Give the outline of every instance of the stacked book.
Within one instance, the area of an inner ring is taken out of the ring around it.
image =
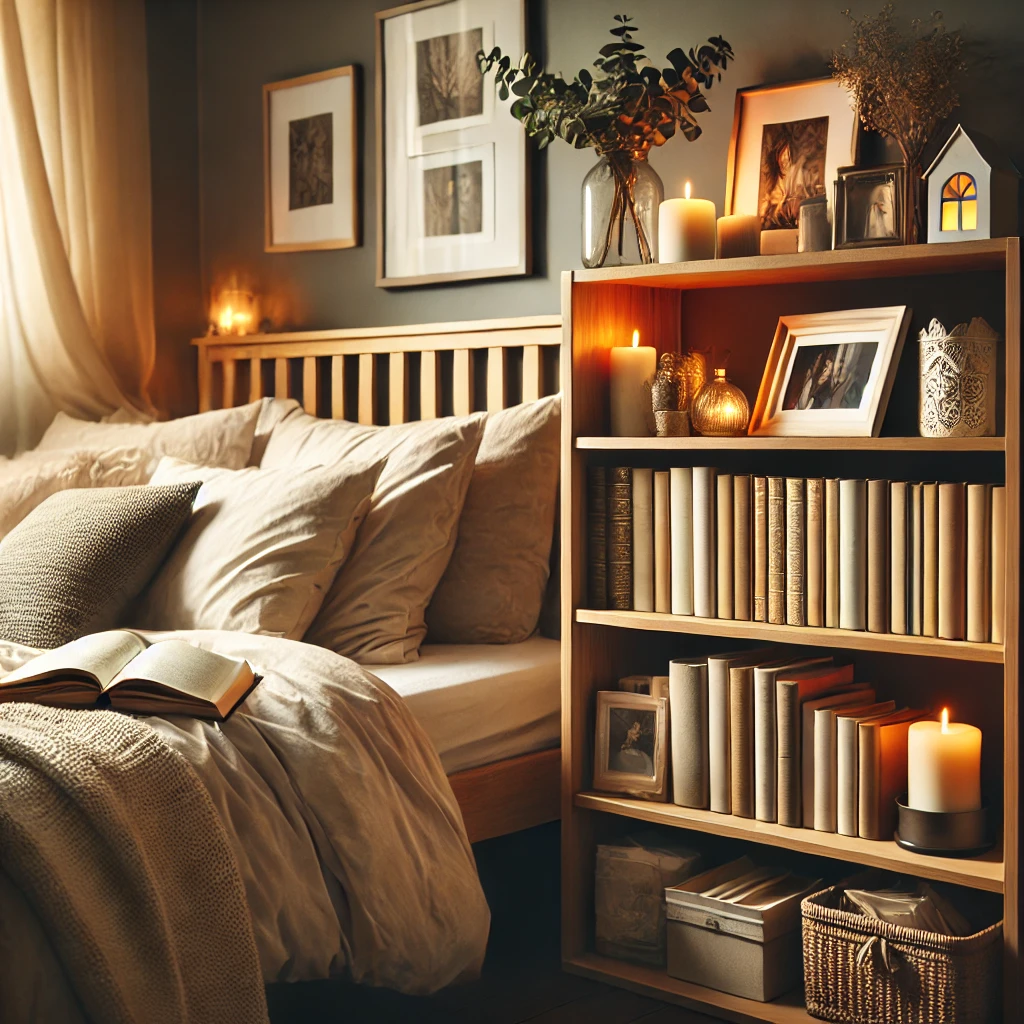
[[[907,736],[910,724],[924,716],[924,711],[896,707],[893,701],[880,699],[871,683],[854,681],[854,665],[839,663],[831,657],[809,655],[775,648],[671,661],[669,679],[669,713],[673,803],[785,825],[872,839],[891,839],[895,826],[895,801],[907,785]]]
[[[707,466],[666,469],[591,467],[588,471],[588,592],[591,607],[925,636],[980,642],[1002,643],[1005,558],[1005,487],[980,484],[822,478],[784,478],[725,473]]]

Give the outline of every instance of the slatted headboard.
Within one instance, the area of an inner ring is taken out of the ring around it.
[[[332,330],[243,336],[211,336],[193,340],[198,349],[199,411],[238,405],[267,396],[296,398],[310,414],[368,424],[391,424],[479,410],[493,411],[558,392],[558,349],[562,340],[561,317],[553,315],[395,327]]]

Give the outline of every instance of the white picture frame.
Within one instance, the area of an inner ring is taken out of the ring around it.
[[[357,121],[357,77],[355,67],[351,65],[263,85],[264,165],[264,248],[268,253],[347,248],[359,245]]]
[[[780,317],[748,430],[749,435],[790,436],[879,436],[911,315],[908,306],[882,307]]]
[[[377,13],[376,109],[378,222],[377,287],[396,287],[529,274],[530,266],[528,149],[524,128],[497,99],[493,81],[481,75],[475,59],[477,51],[489,52],[496,45],[516,59],[525,49],[525,0],[424,0]]]

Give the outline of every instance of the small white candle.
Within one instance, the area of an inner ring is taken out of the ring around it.
[[[666,263],[714,259],[716,250],[716,205],[708,200],[690,198],[691,185],[688,181],[685,186],[685,198],[666,199],[659,205],[659,262]]]
[[[633,330],[632,346],[613,347],[610,352],[611,431],[613,436],[650,436],[653,432],[653,413],[650,387],[656,370],[657,354],[654,347],[639,345],[639,331]]]
[[[956,812],[981,809],[980,771],[982,735],[980,729],[964,723],[949,723],[947,709],[943,708],[941,722],[931,721],[915,722],[909,727],[908,744],[908,806],[917,810],[937,812]]]
[[[760,219],[754,215],[737,214],[718,218],[717,224],[718,258],[722,259],[746,256],[755,256],[760,254]]]

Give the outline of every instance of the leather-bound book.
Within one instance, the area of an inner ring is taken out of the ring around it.
[[[829,628],[839,628],[840,582],[839,484],[839,480],[834,478],[825,479],[824,493],[825,519],[824,567],[825,606],[824,615],[824,625]]]
[[[909,631],[909,610],[910,606],[908,585],[909,575],[909,537],[910,487],[906,482],[892,481],[890,485],[889,513],[890,519],[890,549],[889,618],[891,631],[895,634],[906,635]]]
[[[825,625],[824,618],[824,481],[820,478],[808,478],[806,482],[806,565],[805,569],[806,589],[806,624],[813,627],[821,627]]]
[[[858,723],[858,833],[861,838],[877,840],[891,840],[896,827],[896,799],[906,792],[908,769],[908,735],[910,724],[924,716],[923,711],[904,709],[884,717],[869,719]]]
[[[939,598],[938,569],[939,556],[938,551],[939,540],[938,519],[938,483],[924,483],[922,487],[922,535],[923,539],[922,578],[922,634],[926,636],[937,637],[939,620],[938,605]]]
[[[786,538],[785,503],[785,480],[780,477],[767,477],[768,502],[767,507],[768,531],[768,572],[767,611],[769,623],[785,624],[786,581],[785,576]]]
[[[607,525],[608,547],[608,586],[609,608],[616,610],[631,610],[633,605],[633,555],[632,472],[629,467],[618,467],[610,470],[608,489],[608,521]]]
[[[693,473],[690,467],[675,468],[670,469],[670,536],[671,558],[671,612],[677,615],[693,615]]]
[[[867,533],[866,538],[867,560],[867,631],[886,634],[889,630],[888,616],[889,608],[890,576],[888,554],[890,534],[889,513],[889,482],[885,480],[869,480],[867,484]]]
[[[735,619],[749,621],[752,616],[751,589],[751,477],[747,475],[734,475],[733,480],[733,615]]]
[[[693,572],[694,616],[714,618],[716,613],[715,593],[716,575],[716,564],[715,517],[716,470],[709,467],[693,467]]]
[[[966,616],[965,612],[966,584],[966,486],[962,483],[943,483],[938,486],[939,511],[938,520],[938,637],[946,639],[963,640],[965,635]]]
[[[601,610],[608,608],[607,551],[607,472],[604,466],[588,467],[587,476],[587,590],[589,607]]]
[[[840,546],[840,592],[839,625],[842,629],[861,630],[866,629],[867,583],[867,484],[866,480],[844,479],[840,481],[840,520],[839,524]]]
[[[669,471],[659,471],[654,473],[654,611],[660,613],[671,613],[671,569],[669,475]]]
[[[1005,587],[1005,539],[1006,517],[1006,486],[995,486],[992,491],[991,501],[992,507],[991,534],[991,643],[1004,643]]]
[[[717,617],[721,619],[733,619],[733,613],[733,478],[731,474],[719,474],[716,483],[716,556],[717,576],[716,591],[717,599],[716,603]]]
[[[767,477],[754,477],[752,487],[753,521],[753,535],[752,539],[753,557],[753,620],[758,621],[767,621],[768,535],[767,518]]]
[[[858,816],[859,756],[858,725],[862,721],[891,714],[895,709],[895,703],[891,700],[876,703],[872,706],[839,712],[836,716],[836,832],[849,836],[858,836]]]
[[[991,634],[991,591],[990,572],[991,486],[986,484],[969,484],[967,488],[966,500],[967,512],[966,553],[966,640],[974,642],[988,642]]]
[[[787,625],[806,626],[805,561],[806,525],[805,482],[803,478],[785,478],[786,553],[785,572],[786,620]]]

